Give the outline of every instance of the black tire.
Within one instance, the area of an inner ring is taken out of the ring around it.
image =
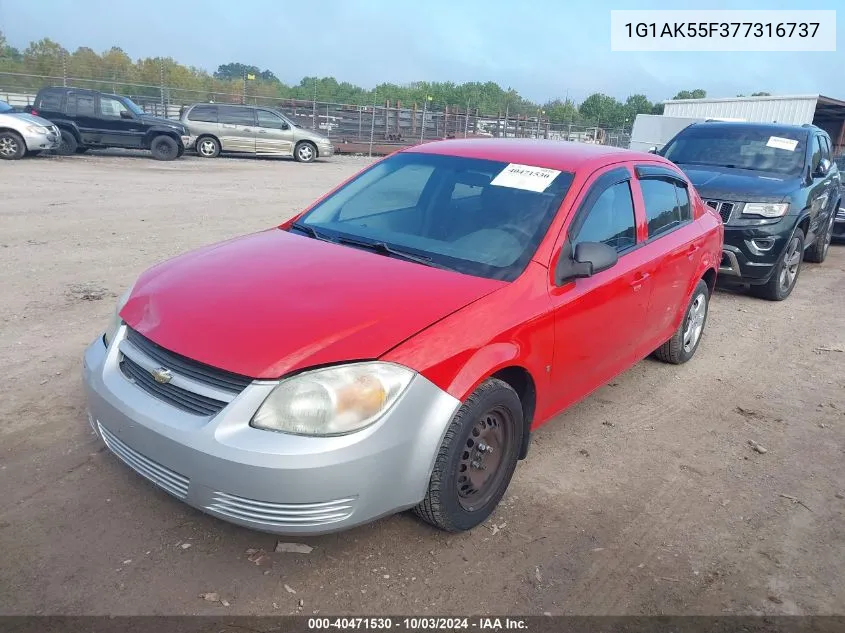
[[[520,399],[512,387],[503,381],[491,378],[482,383],[467,399],[452,418],[437,455],[425,498],[414,510],[415,514],[432,525],[448,532],[466,531],[485,521],[498,505],[512,478],[516,466],[522,439],[524,420]],[[486,477],[479,472],[486,470],[488,465],[492,470]],[[485,481],[472,481],[472,476]]]
[[[179,157],[179,143],[171,137],[166,135],[160,135],[153,138],[150,147],[153,159],[161,161],[168,161],[173,160]]]
[[[783,301],[790,295],[796,284],[800,273],[801,262],[803,261],[804,233],[801,229],[797,228],[785,247],[770,278],[764,285],[752,285],[750,290],[752,295],[771,301]],[[795,254],[797,254],[797,260],[795,260]],[[794,273],[789,272],[794,269]],[[791,262],[788,266],[787,261]]]
[[[7,160],[17,160],[23,158],[27,151],[25,143],[22,137],[14,131],[9,130],[7,131],[0,131],[0,159]]]
[[[300,141],[296,146],[294,152],[294,156],[297,162],[306,163],[310,163],[315,161],[318,155],[318,151],[316,145],[309,141]]]
[[[219,156],[221,150],[219,141],[215,138],[211,136],[202,136],[196,140],[195,150],[197,155],[203,158],[215,158]]]
[[[75,150],[76,155],[77,154],[84,154],[88,152],[89,148],[84,146],[78,146]]]
[[[685,363],[693,357],[703,337],[709,310],[710,289],[704,280],[699,280],[693,292],[680,325],[671,338],[654,352],[655,357],[664,362],[677,365]]]
[[[55,151],[56,154],[63,156],[73,155],[79,147],[79,143],[73,133],[67,130],[63,129],[59,131],[61,136],[59,147]]]
[[[806,249],[804,256],[804,260],[811,263],[823,263],[827,257],[832,240],[836,211],[839,207],[839,201],[830,211],[830,217],[824,229],[811,246]]]
[[[26,157],[36,157],[40,155],[41,154],[41,150],[29,150],[25,153]]]

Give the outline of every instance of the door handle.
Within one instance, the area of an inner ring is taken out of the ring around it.
[[[650,276],[650,274],[646,272],[639,272],[635,274],[633,281],[630,284],[634,291],[636,292],[640,290],[643,284]]]
[[[700,250],[701,246],[697,244],[694,244],[687,249],[687,253],[688,257],[692,258],[693,255],[699,250]]]

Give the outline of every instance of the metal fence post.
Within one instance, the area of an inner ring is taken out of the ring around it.
[[[374,93],[373,107],[371,124],[371,128],[369,146],[369,157],[372,157],[372,152],[374,135],[375,125],[375,117],[376,101],[377,97]]]
[[[66,53],[63,49],[61,53],[62,60],[62,64],[63,86],[67,88],[67,61],[66,57],[67,57]]]

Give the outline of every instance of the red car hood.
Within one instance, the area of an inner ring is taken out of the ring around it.
[[[120,315],[129,326],[166,349],[209,365],[254,378],[276,378],[295,370],[322,364],[379,357],[404,340],[451,313],[502,286],[504,282],[467,276],[274,229],[213,245],[174,258],[145,271],[138,280]]]

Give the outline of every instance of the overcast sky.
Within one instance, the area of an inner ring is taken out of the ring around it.
[[[689,0],[618,2],[578,0],[525,0],[521,3],[495,0],[323,0],[314,3],[299,0],[0,0],[0,27],[12,45],[23,48],[32,40],[49,37],[71,50],[86,45],[100,52],[116,44],[134,58],[164,56],[211,71],[227,62],[241,62],[269,69],[286,83],[297,83],[305,75],[333,76],[369,88],[381,82],[407,83],[413,81],[494,81],[538,102],[568,95],[579,101],[592,92],[603,92],[621,98],[640,91],[654,101],[670,98],[681,89],[705,88],[711,97],[763,91],[779,94],[819,93],[845,99],[845,57],[841,49],[835,53],[642,53],[610,52],[610,9],[731,8],[732,1],[693,2]],[[840,0],[817,0],[810,5],[778,0],[745,0],[742,9],[844,8]]]

